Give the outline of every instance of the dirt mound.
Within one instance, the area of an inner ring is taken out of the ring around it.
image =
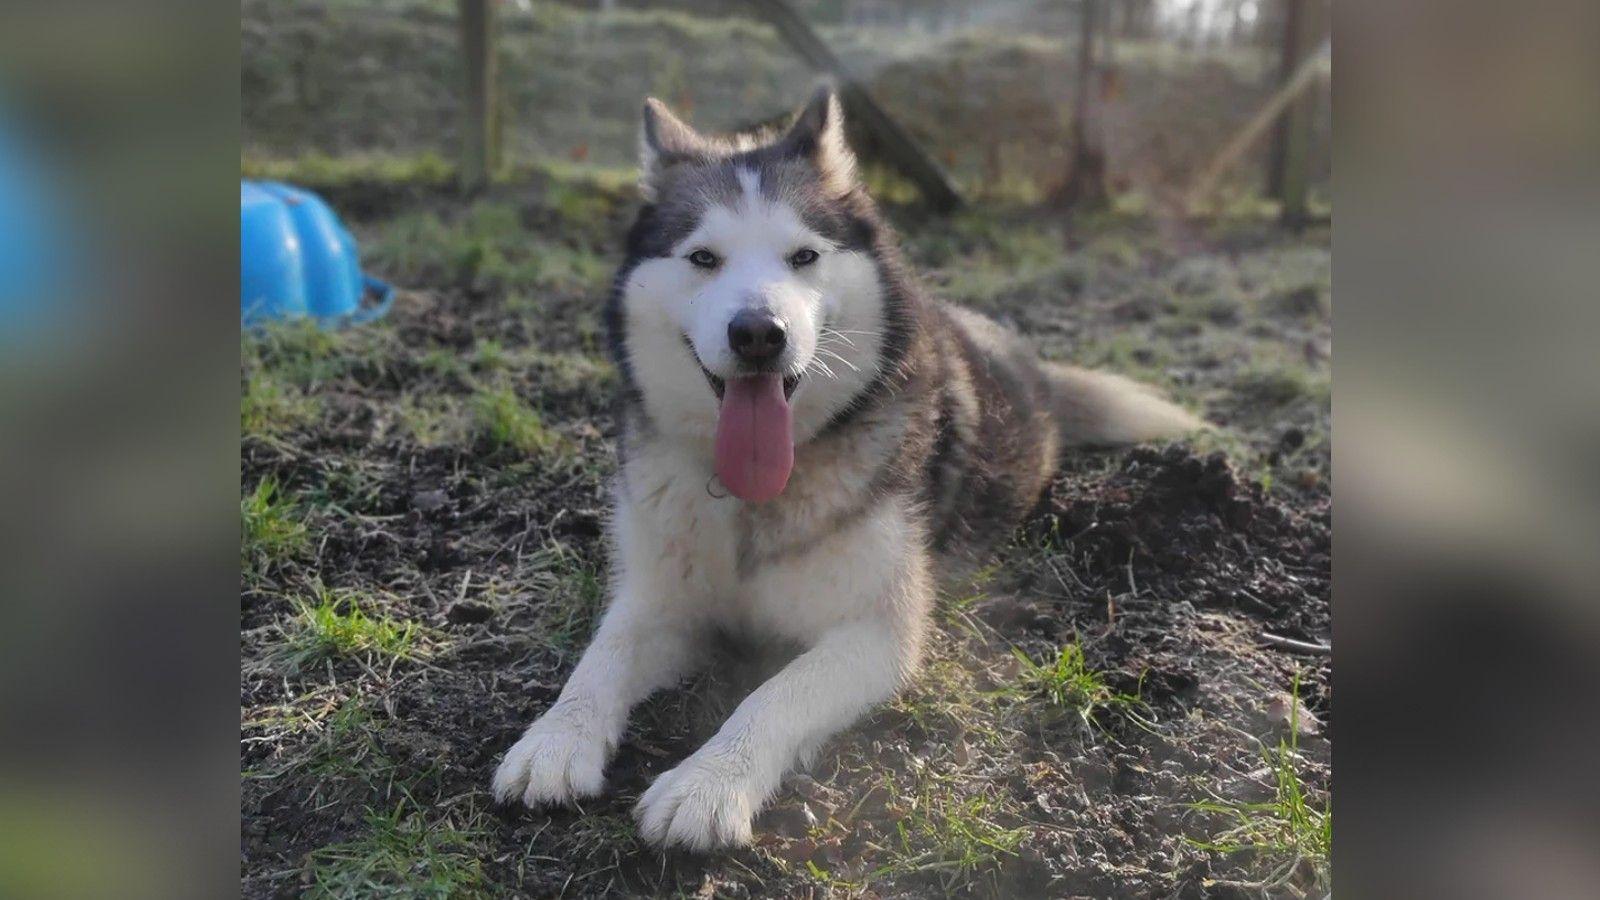
[[[1164,449],[1138,448],[1130,451],[1109,478],[1067,470],[1049,487],[1027,529],[1035,538],[1068,548],[1089,564],[1084,575],[1110,580],[1131,577],[1138,589],[1203,606],[1223,606],[1242,610],[1273,624],[1276,634],[1312,642],[1325,642],[1332,618],[1328,606],[1331,541],[1330,497],[1325,489],[1315,501],[1292,508],[1269,496],[1259,484],[1242,481],[1222,452],[1201,457],[1185,446]]]

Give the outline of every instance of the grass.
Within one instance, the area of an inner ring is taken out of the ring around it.
[[[472,355],[472,365],[481,371],[488,373],[496,372],[505,368],[510,364],[511,358],[507,350],[499,341],[492,339],[483,339],[478,341],[474,347]]]
[[[409,213],[382,225],[369,248],[374,265],[402,283],[445,283],[467,288],[496,289],[513,295],[536,294],[546,291],[591,292],[602,288],[611,275],[613,260],[584,246],[576,247],[530,230],[519,205],[496,199],[481,199],[459,215],[448,217],[433,211]],[[592,233],[606,222],[613,203],[593,198],[583,203],[572,201],[573,187],[552,188],[545,200],[552,205],[535,207],[578,230]],[[578,224],[581,216],[593,217]]]
[[[307,395],[270,374],[258,371],[252,371],[246,374],[241,395],[241,435],[272,438],[310,424],[321,414],[321,402],[319,398]]]
[[[561,543],[553,543],[525,558],[522,564],[522,576],[529,588],[538,591],[544,600],[538,606],[536,623],[528,630],[547,648],[565,654],[580,651],[586,643],[604,601],[605,583],[598,562],[581,556]]]
[[[940,290],[941,296],[990,312],[1004,312],[1009,305],[1027,305],[1041,295],[1058,298],[1075,295],[1092,278],[1095,261],[1065,250],[1065,238],[1058,223],[1001,223],[991,216],[966,214],[928,228],[928,233],[916,236],[912,245],[917,258],[927,265],[944,266],[960,260],[960,264],[951,268]]]
[[[1331,386],[1326,376],[1311,372],[1303,367],[1277,363],[1256,363],[1241,373],[1237,381],[1236,390],[1239,395],[1253,402],[1279,406],[1305,399],[1324,401],[1331,395]]]
[[[1100,725],[1098,717],[1104,711],[1131,711],[1143,703],[1138,696],[1117,691],[1110,686],[1102,675],[1088,666],[1081,645],[1071,642],[1061,647],[1053,660],[1041,664],[1016,647],[1011,650],[1022,666],[1016,685],[1024,693],[1040,697],[1053,706],[1073,713],[1086,725],[1093,727]]]
[[[395,408],[396,419],[409,437],[419,446],[427,448],[455,445],[463,440],[468,429],[464,414],[456,398],[445,395],[406,394],[397,401]]]
[[[1291,710],[1287,738],[1281,738],[1275,747],[1262,749],[1273,785],[1272,798],[1259,802],[1240,802],[1218,799],[1190,804],[1190,809],[1220,817],[1229,826],[1206,841],[1187,839],[1190,844],[1212,852],[1228,854],[1252,851],[1273,867],[1263,886],[1280,887],[1288,882],[1304,863],[1309,863],[1320,881],[1327,882],[1332,844],[1332,814],[1330,802],[1319,806],[1311,800],[1298,772],[1299,698],[1299,678],[1297,674],[1291,692]]]
[[[973,636],[980,635],[981,629],[972,617],[972,612],[977,603],[988,596],[988,588],[1000,570],[999,561],[993,561],[979,567],[964,579],[949,586],[938,594],[935,608],[936,614],[947,627],[958,628]]]
[[[493,450],[508,450],[523,454],[539,454],[557,444],[557,436],[547,428],[538,412],[522,402],[511,388],[481,388],[470,400],[475,433]]]
[[[335,688],[326,687],[308,692],[300,704],[285,703],[243,723],[246,734],[283,738],[303,733],[313,734],[316,738],[298,752],[273,760],[275,764],[241,772],[245,779],[271,780],[302,770],[322,781],[351,778],[369,783],[383,775],[393,775],[398,767],[379,748],[377,736],[380,726],[360,696],[335,695]]]
[[[927,733],[948,733],[986,745],[995,743],[1003,739],[993,729],[994,716],[993,693],[977,689],[970,659],[961,658],[955,647],[937,646],[934,657],[926,662],[913,687],[895,699],[894,708]]]
[[[320,513],[332,514],[350,519],[375,509],[381,501],[382,482],[380,474],[372,467],[358,463],[336,462],[329,460],[322,474],[321,483],[308,486],[299,494],[306,506]]]
[[[993,867],[1002,857],[1014,855],[1027,832],[1026,828],[1007,828],[996,821],[1002,814],[1000,801],[983,792],[963,797],[958,785],[951,780],[930,776],[920,779],[914,791],[905,791],[892,775],[884,781],[892,799],[891,808],[899,807],[900,815],[894,826],[898,845],[890,848],[894,858],[873,874],[945,871],[949,874],[951,884],[957,876],[968,876]]]
[[[299,507],[279,486],[275,478],[268,476],[261,479],[253,490],[241,498],[241,566],[246,571],[261,572],[276,563],[292,558],[309,544],[309,531],[301,517]]]
[[[351,371],[358,364],[380,358],[382,347],[369,337],[359,345],[344,333],[319,327],[309,319],[272,322],[245,333],[240,347],[245,374],[241,400],[241,432],[246,436],[276,437],[313,423],[322,411],[321,399],[315,392],[318,387]]]
[[[393,660],[411,658],[418,653],[419,630],[416,623],[395,618],[381,612],[369,612],[362,607],[375,605],[356,592],[330,589],[318,583],[313,589],[313,600],[300,600],[296,605],[296,616],[289,629],[289,638],[281,652],[284,661],[291,670],[299,670],[309,664],[331,657],[357,657],[366,659]]]
[[[311,389],[344,375],[361,362],[379,356],[382,348],[373,338],[373,330],[345,331],[319,326],[314,320],[302,318],[268,323],[252,332],[246,337],[246,355],[255,359],[263,369],[301,389]]]
[[[315,748],[308,755],[313,771],[320,776],[357,775],[362,773],[363,766],[375,758],[381,757],[373,737],[376,726],[373,717],[359,697],[351,697],[336,708],[323,723],[323,730]],[[390,765],[384,759],[382,765]]]
[[[403,799],[391,811],[367,811],[364,834],[348,842],[323,847],[310,853],[307,872],[308,897],[331,897],[450,898],[482,896],[493,887],[484,875],[481,862],[483,831],[475,826],[462,827],[445,820],[429,822]]]
[[[446,188],[455,184],[455,166],[438,154],[430,151],[401,156],[369,153],[334,157],[320,152],[312,151],[287,160],[245,156],[241,161],[241,175],[245,178],[264,180],[289,181],[315,189],[344,186],[353,183],[369,181],[386,183],[431,184]]]

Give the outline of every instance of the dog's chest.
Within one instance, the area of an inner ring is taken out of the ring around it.
[[[710,477],[706,463],[693,457],[660,449],[630,458],[625,474],[625,489],[619,503],[618,538],[624,545],[622,563],[647,567],[648,571],[629,573],[641,582],[677,597],[690,609],[731,631],[759,637],[775,636],[804,641],[848,613],[856,598],[838,581],[852,575],[848,548],[855,521],[841,522],[838,514],[860,503],[860,495],[831,482],[820,486],[815,479],[799,478],[781,500],[754,508],[726,495]]]

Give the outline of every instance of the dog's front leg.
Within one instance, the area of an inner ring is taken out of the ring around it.
[[[866,602],[867,616],[833,626],[809,649],[749,695],[712,739],[677,767],[657,778],[634,810],[643,835],[653,843],[700,849],[750,842],[752,818],[776,790],[789,767],[876,704],[890,698],[911,673],[917,661],[921,623],[911,618],[922,611],[922,597],[911,603],[902,598],[889,604]],[[919,572],[911,584],[896,585],[895,591],[927,591]]]
[[[625,579],[593,638],[554,705],[533,723],[506,754],[494,775],[492,789],[496,799],[507,803],[519,798],[528,805],[557,804],[600,793],[603,785],[603,770],[624,731],[629,710],[654,691],[673,683],[688,670],[698,636],[692,627],[636,580]]]

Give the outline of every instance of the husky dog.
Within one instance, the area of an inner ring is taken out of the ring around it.
[[[751,841],[752,819],[796,762],[807,762],[824,741],[903,686],[918,667],[938,579],[976,560],[1033,505],[1066,446],[1155,440],[1202,426],[1194,417],[1129,380],[1038,361],[1024,343],[986,318],[925,298],[904,264],[890,229],[857,180],[837,97],[823,88],[785,130],[720,139],[702,136],[652,98],[643,107],[641,207],[606,312],[610,344],[622,380],[620,470],[614,488],[612,597],[596,633],[555,703],[508,750],[492,780],[500,801],[555,805],[598,794],[632,706],[708,662],[707,639],[717,632],[796,645],[805,649],[741,703],[713,738],[648,788],[634,810],[643,836],[653,843],[701,850]]]

